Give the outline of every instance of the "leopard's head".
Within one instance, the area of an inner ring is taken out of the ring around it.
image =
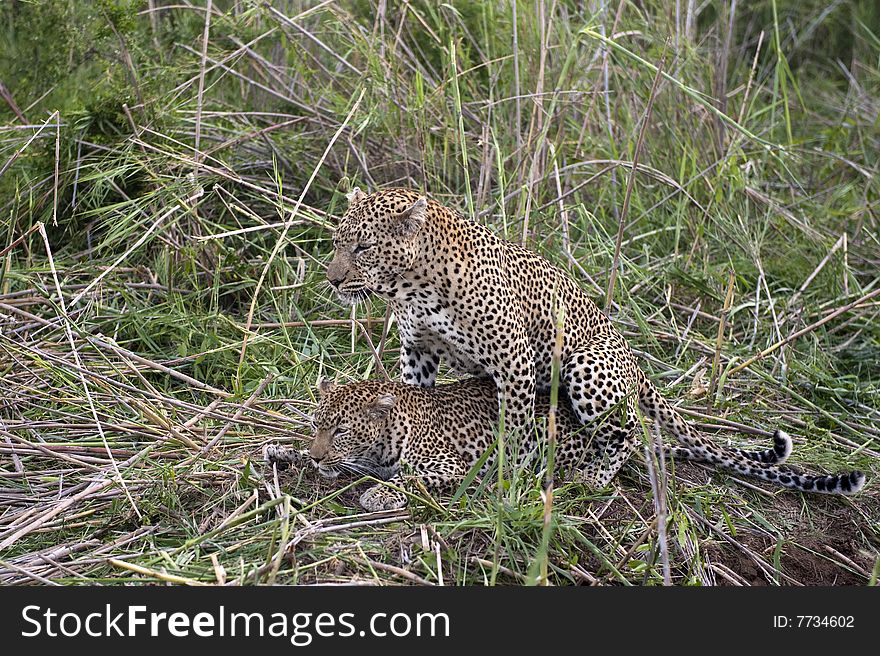
[[[392,411],[397,403],[397,397],[393,392],[393,384],[376,381],[367,381],[338,386],[331,381],[323,380],[318,384],[319,402],[314,414],[315,435],[309,451],[309,456],[321,475],[335,479],[343,470],[362,475],[366,474],[386,479],[393,475],[399,450],[392,442],[394,434]]]
[[[327,268],[326,277],[344,303],[354,304],[365,300],[370,292],[389,299],[398,291],[406,273],[412,270],[420,251],[420,236],[427,217],[429,204],[426,198],[413,191],[404,189],[386,189],[369,195],[355,187],[347,196],[349,205],[335,232],[333,257]]]

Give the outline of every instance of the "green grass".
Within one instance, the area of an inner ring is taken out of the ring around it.
[[[309,470],[275,474],[260,463],[263,444],[307,443],[318,378],[354,380],[377,375],[373,347],[393,376],[399,340],[379,300],[352,311],[338,303],[323,277],[334,225],[350,187],[414,186],[467,213],[512,241],[523,242],[570,272],[600,304],[606,299],[618,232],[621,252],[610,313],[661,390],[722,444],[766,444],[766,437],[744,435],[723,421],[795,435],[793,463],[814,472],[861,468],[870,478],[863,494],[847,499],[800,495],[742,482],[689,464],[669,463],[665,490],[669,570],[673,584],[865,584],[876,581],[880,546],[880,301],[876,296],[817,326],[827,315],[873,292],[880,281],[878,153],[880,149],[880,13],[871,3],[757,2],[730,17],[711,6],[691,18],[650,1],[617,3],[517,2],[488,3],[378,3],[215,2],[205,45],[205,8],[106,0],[91,3],[11,2],[0,8],[0,79],[8,90],[0,112],[0,583],[218,582],[236,583],[525,584],[541,573],[551,584],[663,584],[664,566],[648,465],[640,453],[604,491],[557,483],[546,524],[542,474],[504,463],[454,497],[432,499],[414,487],[409,512],[362,514],[356,502],[365,480],[329,484]],[[743,362],[785,340],[785,344],[743,369]],[[732,270],[732,302],[719,332]]]

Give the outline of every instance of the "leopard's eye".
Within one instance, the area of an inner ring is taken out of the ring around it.
[[[352,254],[356,256],[373,248],[373,244],[359,244],[353,248]]]
[[[339,426],[335,428],[333,433],[334,437],[349,432],[349,428],[346,426]]]

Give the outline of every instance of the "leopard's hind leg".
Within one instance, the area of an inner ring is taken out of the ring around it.
[[[584,350],[572,353],[563,365],[562,378],[572,409],[589,434],[588,439],[592,440],[588,459],[582,465],[579,476],[581,480],[601,486],[607,485],[615,476],[634,450],[639,423],[637,413],[637,380],[633,373],[635,365],[621,336],[609,333],[594,337]]]

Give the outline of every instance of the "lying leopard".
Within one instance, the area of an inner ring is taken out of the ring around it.
[[[400,489],[408,470],[430,491],[453,490],[496,439],[497,391],[492,380],[484,376],[426,389],[396,382],[364,381],[339,386],[323,380],[319,386],[319,403],[314,416],[316,433],[310,449],[304,452],[272,444],[265,449],[265,461],[283,468],[294,462],[311,462],[323,476],[334,478],[343,470],[387,480],[393,486],[375,485],[361,495],[360,504],[370,512],[404,507],[408,498]],[[865,476],[858,471],[828,476],[804,475],[779,466],[792,451],[789,435],[776,430],[773,449],[755,452],[717,446],[715,456],[685,446],[664,449],[671,456],[703,462],[715,467],[801,491],[834,494],[855,494],[864,486]],[[593,484],[598,480],[604,454],[565,402],[558,407],[556,463],[559,476]],[[520,447],[521,461],[534,457],[546,440],[532,431]],[[549,396],[541,394],[537,398],[536,414],[544,418],[549,410]]]
[[[349,205],[334,234],[334,255],[327,268],[327,278],[343,301],[355,304],[373,293],[387,300],[398,322],[401,345],[400,362],[403,382],[424,387],[433,387],[441,359],[459,372],[490,376],[497,387],[497,406],[504,409],[506,427],[519,431],[529,430],[534,414],[536,393],[549,390],[552,356],[559,315],[564,317],[560,382],[580,423],[591,432],[591,443],[600,455],[596,481],[603,486],[615,476],[636,440],[638,427],[636,408],[668,430],[696,456],[711,462],[726,457],[720,448],[699,436],[663,397],[639,367],[625,339],[587,294],[564,272],[536,253],[498,238],[485,227],[436,202],[407,189],[387,189],[368,195],[356,188],[348,195]]]

